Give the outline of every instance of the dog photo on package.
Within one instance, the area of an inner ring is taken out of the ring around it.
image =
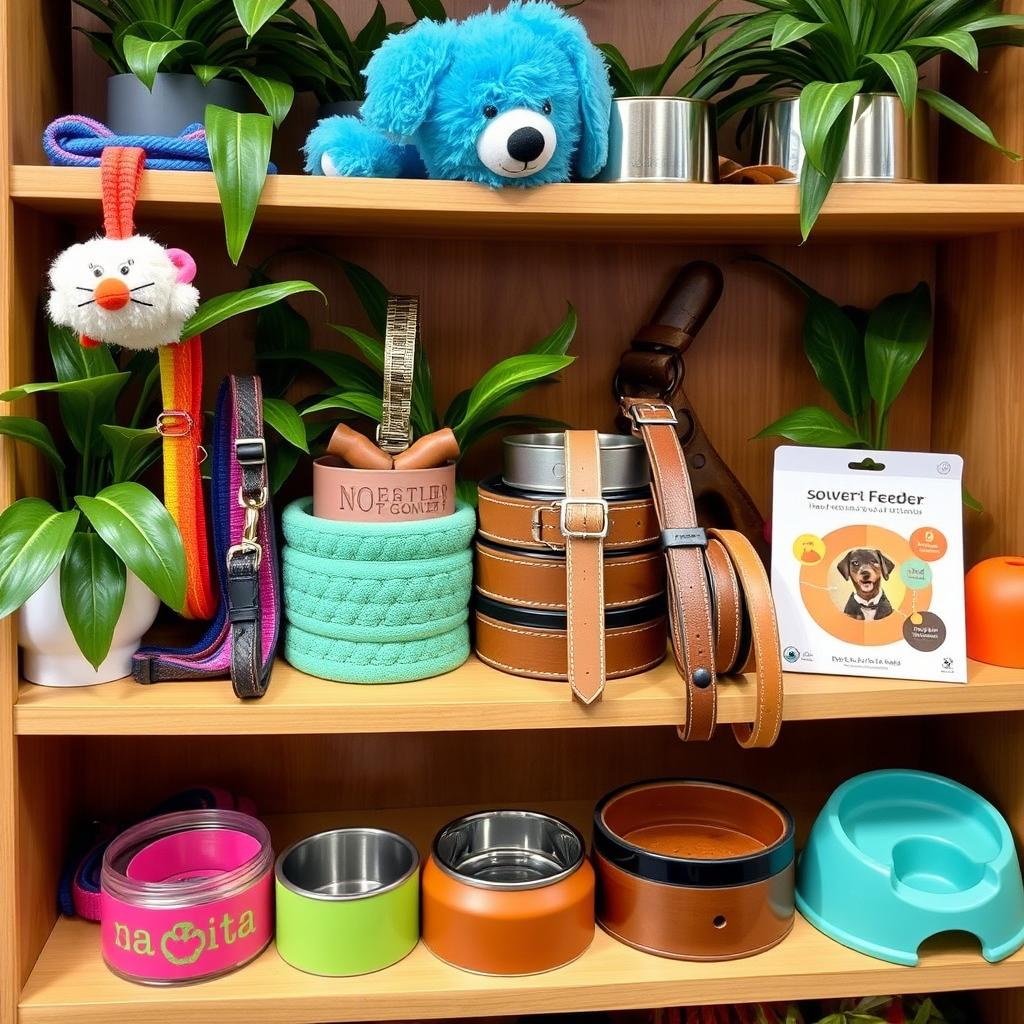
[[[966,657],[962,517],[962,458],[952,455],[783,446],[776,450],[772,531],[772,588],[778,614],[783,661],[788,671],[956,682],[966,682]]]

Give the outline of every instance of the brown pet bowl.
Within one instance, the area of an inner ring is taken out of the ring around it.
[[[782,807],[755,791],[715,782],[688,780],[661,780],[630,785],[606,795],[595,809],[593,853],[598,882],[598,922],[604,930],[630,946],[665,957],[701,961],[733,959],[753,955],[775,946],[791,930],[794,914],[794,828],[792,818]]]

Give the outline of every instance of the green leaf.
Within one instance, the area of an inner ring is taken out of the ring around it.
[[[254,219],[260,196],[267,176],[273,127],[272,118],[266,115],[235,112],[210,104],[206,109],[205,120],[208,147],[223,212],[227,249],[233,264],[238,263]]]
[[[64,382],[108,375],[118,372],[118,368],[109,348],[105,345],[90,347],[83,346],[77,333],[68,327],[56,325],[51,322],[47,324],[48,345],[58,381]]]
[[[980,513],[984,511],[984,507],[981,502],[976,499],[966,488],[962,486],[962,502],[965,507],[974,512]]]
[[[160,445],[161,437],[156,428],[134,428],[105,424],[99,428],[110,449],[112,457],[112,482],[119,483],[134,480],[160,457],[161,451]]]
[[[309,451],[304,425],[299,414],[289,402],[279,399],[264,397],[263,402],[264,422],[271,427],[288,443],[306,453]]]
[[[1012,160],[1017,161],[1021,160],[1021,155],[1001,145],[988,125],[960,104],[941,93],[928,89],[921,89],[919,93],[921,98],[940,114],[999,151]]]
[[[148,40],[136,36],[128,35],[123,38],[123,51],[125,59],[131,71],[148,89],[152,90],[156,75],[165,59],[172,53],[188,43],[185,39]]]
[[[639,95],[639,90],[632,70],[622,53],[612,43],[601,43],[598,47],[604,57],[609,70],[610,77],[615,96],[619,98],[629,98]]]
[[[528,353],[540,355],[548,354],[565,355],[573,339],[578,326],[578,317],[574,308],[571,304],[567,304],[567,312],[565,317],[559,325],[547,336],[529,348]]]
[[[372,327],[381,336],[385,335],[386,327],[387,304],[390,294],[389,290],[371,273],[357,264],[342,260],[338,260],[349,283],[353,289]]]
[[[366,52],[372,52],[378,48],[386,37],[388,33],[387,15],[382,5],[378,0],[370,17],[362,29],[357,35],[354,41],[356,49]]]
[[[78,511],[59,512],[48,502],[38,498],[24,498],[13,503],[0,516],[0,618],[4,618],[23,605],[30,596],[35,593],[57,567],[67,547],[79,519]]]
[[[953,29],[940,34],[910,39],[901,45],[908,47],[916,47],[924,49],[937,49],[951,52],[959,56],[977,71],[979,56],[978,46],[973,37],[966,31]]]
[[[335,410],[345,410],[355,412],[379,423],[382,418],[382,398],[355,392],[345,392],[327,397],[302,411],[303,417],[319,412]]]
[[[344,390],[358,390],[371,395],[381,396],[383,391],[383,379],[380,374],[354,357],[347,354],[333,351],[312,350],[307,352],[266,353],[258,358],[273,363],[284,361],[294,363],[299,361],[307,363],[326,375],[336,386]]]
[[[125,482],[107,486],[94,497],[79,494],[75,500],[91,525],[131,571],[165,603],[175,610],[180,610],[184,603],[186,582],[185,555],[180,532],[169,512],[149,490],[137,483]]]
[[[283,396],[294,380],[297,370],[295,361],[309,351],[311,333],[308,321],[286,300],[280,300],[257,311],[254,333],[254,352],[257,360],[276,360],[269,365],[261,366],[264,395]],[[272,283],[271,279],[261,270],[257,269],[250,276],[250,288]]]
[[[830,130],[823,153],[825,168],[820,171],[809,160],[805,160],[801,170],[800,185],[800,222],[803,241],[808,239],[837,174],[847,146],[852,118],[852,106],[847,108]]]
[[[258,75],[243,68],[236,68],[237,72],[246,82],[260,101],[276,127],[280,127],[292,106],[295,91],[292,85],[284,82]]]
[[[855,419],[861,416],[865,410],[867,399],[867,384],[863,337],[849,317],[833,301],[813,293],[809,298],[803,334],[804,350],[818,380],[832,396],[841,410]]]
[[[461,447],[459,459],[463,457],[467,451],[486,436],[497,431],[526,430],[532,433],[541,432],[560,432],[568,429],[569,425],[563,421],[545,417],[521,414],[515,414],[489,419],[481,422],[468,433]]]
[[[183,326],[182,337],[187,338],[204,333],[228,319],[238,315],[260,309],[295,294],[313,292],[322,295],[319,288],[307,281],[297,280],[271,283],[224,294],[202,302],[195,313]]]
[[[755,436],[759,438],[782,437],[801,445],[835,448],[855,447],[864,445],[865,441],[849,427],[828,411],[816,406],[806,406],[784,416],[763,429]]]
[[[900,97],[905,112],[908,117],[912,115],[917,101],[918,79],[917,65],[911,56],[904,50],[897,50],[890,53],[870,53],[865,56],[881,67],[886,73]]]
[[[235,11],[239,21],[250,40],[277,11],[285,4],[288,0],[233,0]]]
[[[911,292],[889,296],[870,315],[865,338],[865,352],[870,393],[876,407],[876,418],[883,423],[893,403],[900,393],[925,350],[932,328],[931,298],[928,285],[922,282]],[[884,431],[880,431],[878,447],[884,447]]]
[[[826,173],[827,166],[826,144],[834,128],[849,109],[853,99],[864,86],[863,80],[843,82],[812,82],[803,88],[800,98],[800,116],[801,136],[807,159],[819,172]]]
[[[196,76],[205,85],[209,85],[209,83],[217,78],[225,69],[223,65],[218,65],[198,64],[191,67]]]
[[[16,401],[27,396],[39,393],[53,393],[75,400],[62,408],[62,418],[69,437],[77,450],[84,453],[94,450],[99,424],[113,418],[116,401],[131,375],[125,372],[89,378],[59,382],[30,383],[0,394],[0,401]]]
[[[458,423],[453,425],[452,429],[461,444],[480,417],[492,415],[515,397],[519,388],[533,384],[566,368],[574,362],[574,357],[559,355],[547,355],[525,354],[510,357],[500,362],[485,372],[470,392],[464,413]]]
[[[59,481],[62,481],[65,468],[65,464],[57,448],[49,428],[35,418],[4,415],[0,415],[0,435],[5,435],[29,444],[43,452],[53,467]]]
[[[774,50],[806,37],[824,27],[822,23],[804,21],[790,14],[783,13],[777,21],[769,47]]]
[[[379,373],[383,373],[384,365],[384,343],[380,340],[365,334],[353,328],[341,325],[329,324],[331,328],[341,333],[354,343],[371,367]]]
[[[438,22],[446,22],[447,14],[442,0],[408,0],[410,8],[417,19],[427,19]]]
[[[123,608],[126,586],[126,572],[124,564],[104,541],[94,533],[74,533],[62,560],[60,574],[60,591],[63,610],[78,647],[95,670],[109,654],[114,631]]]

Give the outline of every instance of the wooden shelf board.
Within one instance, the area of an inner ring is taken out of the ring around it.
[[[587,709],[573,702],[564,684],[518,678],[498,672],[472,657],[460,669],[446,675],[403,685],[360,685],[335,683],[308,676],[279,661],[267,697],[240,705],[227,682],[173,682],[144,687],[128,679],[92,687],[65,689],[22,683],[14,710],[16,732],[23,735],[144,735],[313,734],[534,729],[674,725],[686,714],[681,684],[671,658],[647,673],[609,683],[603,700]],[[888,717],[1024,710],[1024,672],[970,663],[968,685],[787,673],[784,715],[786,720]],[[751,721],[755,698],[753,676],[720,681],[719,720],[724,723]]]
[[[775,949],[753,958],[723,963],[685,963],[650,956],[626,947],[598,930],[592,947],[580,960],[560,970],[527,978],[491,978],[468,974],[439,962],[421,943],[405,961],[375,975],[333,980],[306,975],[283,963],[273,947],[241,972],[206,983],[175,989],[153,989],[123,981],[107,970],[100,957],[98,928],[92,923],[60,918],[23,990],[18,1017],[23,1024],[110,1024],[119,1020],[136,1024],[228,1024],[394,1020],[644,1008],[722,1002],[795,999],[1024,986],[1024,951],[997,965],[987,964],[969,941],[949,939],[930,944],[917,968],[903,968],[869,958],[834,943],[798,917],[792,934]],[[425,851],[434,832],[451,818],[475,807],[291,815],[269,819],[276,849],[321,829],[355,824],[396,828]],[[589,836],[590,803],[562,803],[543,807],[572,821]]]
[[[441,237],[559,237],[742,242],[799,240],[796,188],[784,185],[767,187],[660,184],[568,184],[532,189],[495,190],[465,182],[325,178],[296,175],[268,177],[257,218],[257,227],[315,233],[380,234]],[[817,239],[948,237],[989,233],[1024,227],[1024,185],[847,184],[834,187],[814,232]],[[60,215],[99,217],[99,169],[17,165],[11,168],[11,196],[17,203]],[[213,176],[209,172],[158,171],[145,174],[138,203],[141,216],[181,220],[219,220],[221,211]]]

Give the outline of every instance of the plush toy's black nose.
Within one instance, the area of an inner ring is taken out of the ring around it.
[[[543,151],[545,146],[544,136],[535,128],[527,126],[519,128],[509,136],[507,147],[509,153],[512,158],[525,164],[537,159]]]

